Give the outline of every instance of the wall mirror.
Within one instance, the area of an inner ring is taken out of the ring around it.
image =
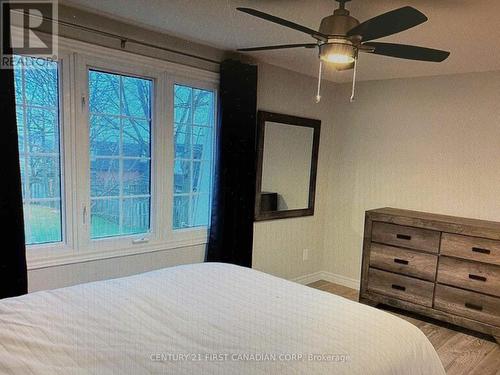
[[[255,211],[255,220],[260,221],[314,215],[314,208],[317,168],[321,122],[316,120],[274,113],[259,111],[258,116],[258,126],[257,173]]]

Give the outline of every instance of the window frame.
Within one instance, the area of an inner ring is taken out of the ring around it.
[[[62,240],[57,242],[26,245],[28,250],[35,252],[41,256],[46,256],[56,251],[62,254],[71,252],[74,247],[73,214],[73,199],[70,188],[73,184],[72,177],[72,173],[68,173],[69,167],[73,165],[73,154],[71,150],[72,139],[70,126],[71,120],[71,102],[69,86],[70,80],[65,77],[71,77],[71,54],[60,50],[58,62],[58,86],[59,146],[60,158],[59,165],[60,169],[61,223],[61,230]]]
[[[185,85],[214,92],[214,126],[213,137],[215,142],[217,118],[217,105],[219,74],[200,69],[132,53],[89,44],[85,42],[59,37],[59,90],[60,112],[61,180],[61,188],[63,227],[63,242],[27,246],[28,270],[81,262],[207,244],[208,226],[173,230],[173,176],[174,172],[173,117],[174,84]],[[130,235],[96,239],[90,239],[90,160],[88,130],[88,67],[98,70],[150,79],[153,84],[151,123],[151,191],[150,230],[147,242],[140,241],[144,235]],[[86,210],[86,222],[82,221]]]
[[[169,230],[173,233],[173,237],[180,239],[190,238],[194,234],[201,236],[209,229],[205,226],[200,226],[185,228],[173,229],[173,215],[174,193],[173,189],[174,183],[174,170],[175,154],[174,150],[175,146],[173,137],[174,125],[174,91],[175,85],[181,85],[190,87],[194,89],[200,89],[210,91],[214,93],[213,114],[212,143],[212,160],[215,161],[216,153],[216,149],[218,114],[218,85],[213,82],[209,82],[182,76],[173,76],[169,81],[170,93],[169,104],[170,106],[168,112],[170,116],[169,120],[171,124],[169,145],[171,153],[169,161],[172,167],[170,177],[171,182],[169,185],[170,190],[168,196],[172,197],[169,208],[170,215]],[[213,181],[214,175],[215,163],[211,163],[211,176]],[[209,194],[211,202],[213,195],[213,190]]]
[[[77,61],[77,68],[78,74],[76,91],[81,93],[81,105],[77,112],[79,126],[78,129],[80,142],[77,154],[81,163],[79,170],[79,179],[82,183],[79,191],[80,213],[82,220],[81,231],[82,235],[79,242],[79,247],[94,252],[122,249],[132,247],[143,247],[150,243],[158,242],[158,227],[160,219],[157,214],[153,212],[153,207],[158,207],[157,194],[159,179],[156,174],[159,168],[158,164],[161,159],[158,154],[159,142],[155,139],[157,135],[158,120],[162,115],[160,104],[164,94],[157,88],[161,77],[161,72],[151,69],[108,59],[79,55]],[[90,209],[91,202],[90,189],[90,156],[89,133],[89,87],[88,74],[90,70],[95,70],[147,79],[151,80],[153,85],[151,103],[151,151],[150,174],[150,232],[137,235],[125,235],[92,239],[90,233],[91,214]]]

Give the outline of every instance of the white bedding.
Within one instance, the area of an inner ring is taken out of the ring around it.
[[[409,323],[382,311],[324,292],[283,280],[254,270],[217,263],[206,263],[164,269],[130,277],[85,284],[57,290],[40,292],[0,301],[0,374],[225,374],[409,374],[445,374],[436,352],[421,331]]]

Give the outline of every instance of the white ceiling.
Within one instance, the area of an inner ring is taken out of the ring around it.
[[[238,6],[248,6],[317,29],[322,17],[330,14],[337,3],[331,0],[136,0],[62,0],[60,2],[90,10],[95,10],[140,25],[155,28],[170,34],[227,50],[245,47],[277,44],[309,42],[314,40],[302,33],[263,21],[234,10]],[[409,61],[366,54],[361,56],[358,68],[358,77],[362,80],[384,79],[485,71],[500,70],[500,1],[490,0],[381,0],[374,1],[354,0],[346,5],[353,16],[362,21],[390,10],[407,5],[413,6],[428,16],[429,21],[408,31],[379,40],[419,45],[452,51],[449,59],[441,64]],[[251,53],[259,60],[313,76],[317,76],[318,62],[315,50],[303,49]],[[351,72],[329,72],[326,78],[338,82],[351,80]]]

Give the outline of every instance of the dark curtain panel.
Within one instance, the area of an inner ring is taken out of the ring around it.
[[[15,103],[14,77],[12,69],[0,69],[0,109],[1,113],[0,148],[3,156],[0,165],[1,176],[0,191],[0,220],[2,233],[2,249],[0,253],[0,298],[16,296],[27,293],[27,275],[23,216],[21,183],[19,161]],[[4,16],[2,22],[4,26],[9,22],[7,18],[8,12],[3,12]],[[4,40],[10,40],[10,36],[4,36]],[[4,33],[10,29],[6,26]],[[3,52],[9,52],[4,48]]]
[[[213,201],[210,233],[206,261],[212,261],[230,263],[251,268],[252,262],[253,230],[256,174],[255,170],[256,152],[256,115],[257,93],[257,67],[228,59],[222,63],[220,73],[220,92],[217,160],[215,175],[214,197]]]

